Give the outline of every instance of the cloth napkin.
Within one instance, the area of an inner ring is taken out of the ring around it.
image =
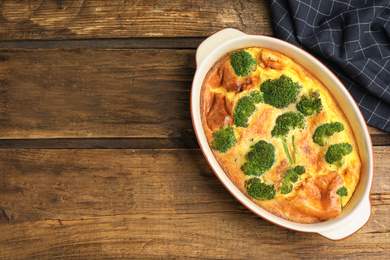
[[[272,0],[271,6],[276,37],[287,41],[304,49],[318,58],[341,80],[357,103],[367,123],[373,126],[390,132],[390,0],[384,0],[283,0]]]

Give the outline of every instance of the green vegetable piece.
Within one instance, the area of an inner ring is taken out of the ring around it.
[[[304,117],[301,113],[297,112],[287,112],[277,117],[276,124],[270,134],[274,137],[280,137],[285,153],[290,165],[296,164],[297,153],[296,148],[294,142],[294,136],[292,137],[293,149],[294,147],[293,155],[293,159],[291,156],[287,144],[285,136],[292,130],[296,128],[303,129],[306,124]]]
[[[294,102],[296,98],[300,91],[301,87],[298,83],[294,83],[290,77],[283,75],[278,79],[272,79],[274,80],[269,79],[261,84],[260,89],[263,93],[264,103],[268,104],[277,108],[283,108]]]
[[[296,166],[296,167],[289,169],[286,171],[282,181],[281,189],[281,193],[283,194],[287,194],[291,192],[296,181],[298,181],[300,175],[304,174],[306,171],[305,167],[303,166]]]
[[[338,122],[333,122],[335,123],[327,123],[323,124],[316,128],[316,129],[313,135],[313,142],[318,144],[321,146],[327,145],[326,144],[328,137],[332,136],[334,133],[343,131],[344,129],[344,127],[342,123]]]
[[[302,175],[302,174],[306,173],[306,170],[304,166],[297,166],[295,167],[291,169],[289,169],[295,171],[298,175]]]
[[[281,137],[285,136],[292,130],[296,128],[302,129],[305,128],[306,122],[303,115],[301,113],[295,112],[287,112],[277,117],[275,126],[271,132],[272,137]]]
[[[336,193],[336,194],[340,196],[340,200],[341,210],[343,210],[343,206],[342,199],[343,197],[348,196],[348,191],[346,187],[344,186],[343,186],[337,190]]]
[[[224,153],[232,147],[237,141],[235,137],[234,128],[231,126],[225,125],[213,133],[214,138],[211,144],[212,144],[212,148],[217,151]]]
[[[241,127],[247,127],[248,125],[248,119],[253,113],[256,109],[256,104],[260,103],[262,100],[262,96],[260,93],[256,92],[252,92],[249,96],[245,96],[240,99],[237,104],[233,114],[234,122],[236,126]]]
[[[254,198],[258,200],[269,200],[274,199],[276,194],[276,190],[273,184],[271,185],[267,184],[263,182],[258,178],[251,178],[245,182],[245,186],[249,195]]]
[[[325,155],[325,159],[329,164],[333,164],[339,167],[343,164],[343,156],[347,155],[351,153],[353,149],[351,145],[348,143],[338,143],[340,144],[335,144],[330,146],[327,150],[326,154]]]
[[[240,77],[247,77],[256,67],[257,62],[256,61],[249,52],[248,52],[244,50],[240,50],[235,52],[230,55],[231,64],[233,68],[236,75]]]
[[[293,154],[292,161],[294,165],[297,164],[297,160],[298,156],[297,150],[295,144],[295,137],[293,134],[292,138]]]
[[[310,91],[309,95],[305,95],[300,98],[302,99],[298,102],[296,106],[298,111],[302,113],[302,114],[306,116],[310,116],[314,114],[315,113],[319,113],[322,109],[322,102],[320,96],[320,92],[318,91]]]
[[[275,148],[272,144],[262,140],[251,146],[251,150],[247,153],[247,162],[244,163],[241,168],[246,175],[254,175],[258,176],[262,174],[271,168],[275,160]]]
[[[286,140],[286,138],[284,137],[280,137],[282,144],[283,148],[287,158],[290,165],[294,165],[295,163],[295,162],[291,156],[290,154]]]

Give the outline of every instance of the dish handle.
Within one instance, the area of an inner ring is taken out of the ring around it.
[[[367,223],[371,216],[371,208],[370,199],[366,198],[360,211],[351,219],[350,219],[348,223],[343,224],[343,225],[331,230],[321,231],[323,232],[317,232],[321,235],[329,239],[334,240],[341,240],[346,238],[350,236],[358,231]]]
[[[196,56],[196,64],[198,68],[201,64],[202,64],[206,57],[210,54],[210,50],[214,50],[222,44],[229,40],[241,37],[246,35],[248,35],[238,30],[231,28],[227,28],[219,31],[215,33],[207,38],[201,43],[197,49]]]

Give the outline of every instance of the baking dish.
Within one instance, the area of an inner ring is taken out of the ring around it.
[[[218,178],[234,197],[250,210],[259,216],[273,223],[289,229],[304,232],[314,232],[333,240],[341,240],[355,233],[367,223],[371,215],[370,192],[372,186],[374,170],[373,149],[371,140],[366,123],[357,105],[345,87],[332,72],[314,57],[301,49],[289,43],[272,37],[257,35],[249,35],[235,29],[227,28],[214,34],[201,43],[196,52],[196,63],[197,67],[193,81],[191,93],[191,110],[194,129],[201,149],[209,164]],[[278,217],[259,207],[243,194],[229,179],[216,160],[208,144],[201,121],[200,96],[201,88],[205,77],[209,70],[220,57],[233,50],[251,46],[257,46],[271,49],[284,54],[303,66],[323,82],[334,96],[351,124],[358,144],[362,164],[361,177],[354,194],[342,213],[333,219],[324,222],[309,224],[296,223]]]

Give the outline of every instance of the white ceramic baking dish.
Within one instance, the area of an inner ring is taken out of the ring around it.
[[[191,93],[191,110],[194,129],[201,149],[209,164],[219,179],[235,198],[250,210],[259,216],[273,223],[292,230],[318,233],[331,240],[340,240],[348,237],[363,227],[368,221],[371,215],[370,192],[372,186],[374,169],[373,148],[367,126],[357,105],[345,87],[333,73],[319,61],[311,55],[299,48],[289,43],[272,37],[256,35],[249,35],[235,29],[227,28],[214,34],[201,43],[196,52],[196,63],[197,67],[193,81]],[[276,216],[260,208],[244,195],[229,179],[216,160],[208,144],[201,121],[200,96],[202,84],[207,73],[217,60],[227,53],[237,49],[252,46],[256,46],[268,48],[283,53],[308,69],[322,81],[333,94],[350,122],[356,137],[362,162],[361,177],[354,194],[342,213],[335,218],[321,223],[307,224],[295,223]]]

